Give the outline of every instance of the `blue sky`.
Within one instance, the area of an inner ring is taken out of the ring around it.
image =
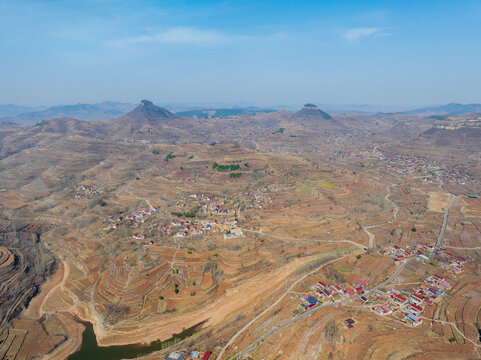
[[[481,1],[444,0],[390,1],[144,1],[89,0],[83,1],[46,1],[0,0],[0,104],[49,105],[109,100],[135,102],[147,98],[160,103],[250,103],[264,105],[315,103],[334,104],[368,104],[406,107],[453,102],[481,102]]]

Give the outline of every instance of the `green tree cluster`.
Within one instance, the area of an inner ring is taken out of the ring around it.
[[[221,165],[215,162],[212,165],[212,169],[218,171],[223,172],[239,170],[240,169],[240,165],[239,164]]]

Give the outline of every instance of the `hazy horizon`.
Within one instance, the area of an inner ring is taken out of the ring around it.
[[[0,31],[6,36],[0,37],[2,78],[0,103],[32,106],[89,103],[95,103],[107,100],[134,103],[146,98],[160,104],[254,104],[268,106],[314,103],[336,106],[365,105],[406,109],[450,103],[481,103],[481,68],[478,64],[481,53],[479,24],[481,20],[481,4],[476,1],[439,1],[434,5],[411,0],[402,3],[370,1],[359,4],[353,1],[320,4],[265,1],[257,2],[182,1],[178,2],[91,0],[79,3],[67,1],[0,1]]]
[[[25,111],[16,112],[16,114],[42,111],[57,107],[61,108],[66,106],[89,105],[93,105],[107,103],[112,103],[136,106],[143,100],[147,100],[151,101],[157,106],[163,107],[175,112],[198,109],[229,108],[253,108],[279,110],[284,110],[294,112],[299,110],[307,103],[313,103],[322,109],[336,113],[348,112],[364,112],[368,113],[381,112],[400,112],[432,107],[444,106],[449,104],[425,104],[409,106],[398,106],[371,104],[329,104],[313,101],[305,101],[304,103],[290,104],[263,104],[248,102],[206,102],[202,103],[183,101],[185,102],[167,102],[155,101],[148,97],[134,101],[117,101],[109,99],[89,103],[81,102],[48,105],[12,104],[13,103],[4,104],[0,103],[0,107],[6,107],[11,106],[20,108],[25,107]],[[471,105],[465,104],[459,103],[462,105]]]

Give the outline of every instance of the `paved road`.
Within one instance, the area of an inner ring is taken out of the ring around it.
[[[252,343],[247,347],[237,354],[237,356],[241,356],[246,355],[246,353],[259,344],[271,335],[276,332],[282,329],[291,325],[296,322],[309,316],[318,311],[327,307],[342,305],[346,305],[349,303],[359,300],[361,296],[357,296],[353,298],[346,300],[339,301],[331,303],[325,303],[319,306],[311,308],[300,315],[278,326],[273,327],[271,330],[258,338]],[[362,296],[368,296],[377,290],[389,284],[395,280],[405,266],[415,258],[411,257],[401,264],[391,276],[386,280],[365,293]],[[217,360],[221,359],[220,355],[224,353],[223,351],[217,358]],[[228,347],[226,346],[224,350]]]
[[[297,280],[270,306],[263,311],[255,317],[242,328],[231,337],[231,338],[223,348],[215,360],[221,360],[226,350],[237,338],[239,336],[244,332],[257,320],[264,315],[279,303],[285,296],[291,292],[296,285],[307,277],[318,271],[323,267],[327,265],[351,255],[345,255],[345,256],[334,259],[321,265],[310,272],[306,274]]]
[[[361,296],[358,296],[347,300],[338,301],[330,303],[325,303],[306,311],[300,315],[278,326],[274,326],[271,330],[258,338],[243,350],[236,355],[238,356],[242,356],[276,332],[289,326],[298,321],[306,318],[316,312],[327,307],[342,305],[346,305],[354,301],[358,301]],[[229,340],[217,357],[216,360],[221,360],[227,348],[234,343],[238,336],[246,330],[258,319],[280,302],[281,299],[285,297],[287,291],[275,303],[252,320],[247,324]],[[442,188],[442,180],[439,179],[440,183],[439,187],[451,196],[449,203],[445,211],[442,225],[433,254],[435,254],[437,247],[441,246],[445,231],[450,208],[451,208],[456,199],[455,195],[450,193]],[[367,297],[377,290],[389,284],[396,279],[405,266],[416,258],[412,257],[401,264],[389,278],[362,295]],[[281,239],[288,239],[278,236],[255,232],[260,234],[275,237]],[[306,277],[300,278],[291,286],[290,290],[300,281]],[[346,242],[350,242],[359,247],[363,246],[359,244],[351,241],[343,241]],[[313,240],[315,239],[297,239],[295,240],[306,241]],[[242,229],[245,231],[250,231],[246,229]],[[398,210],[397,205],[396,206],[396,210]],[[392,202],[389,198],[388,200]]]
[[[455,195],[447,191],[442,187],[443,183],[441,179],[439,179],[440,183],[439,188],[450,195],[450,200],[448,205],[445,210],[444,215],[443,222],[440,233],[439,233],[436,244],[433,250],[431,257],[434,257],[436,253],[437,248],[443,245],[442,244],[442,243],[447,223],[448,215],[449,215],[449,211],[456,199]]]
[[[451,208],[454,203],[456,199],[456,196],[453,195],[452,194],[448,205],[445,210],[442,227],[439,235],[438,236],[437,242],[436,245],[437,247],[442,246],[442,242],[444,234],[446,227],[448,217],[450,208]]]
[[[326,303],[306,311],[302,314],[278,326],[273,327],[271,330],[257,339],[246,348],[237,355],[243,355],[248,351],[275,332],[288,326],[299,320],[311,315],[315,312],[326,307],[341,305],[345,305],[353,301],[357,300],[362,296],[360,296],[347,300],[331,303]],[[278,300],[248,323],[236,333],[234,335],[223,348],[215,360],[220,360],[222,359],[227,348],[232,345],[237,338],[239,336],[250,327],[253,323],[279,303],[294,287],[298,283],[312,273],[310,273],[295,281],[287,292],[282,295]],[[250,230],[246,229],[241,229],[245,232],[251,232],[284,240],[295,241],[318,241],[327,243],[336,242],[345,242],[353,244],[361,249],[366,250],[365,246],[350,240],[335,240],[331,241],[310,239],[296,239],[278,236]],[[399,274],[407,263],[408,263],[414,258],[409,258],[404,263],[399,266],[389,279],[378,285],[363,295],[368,296],[373,292],[385,286],[393,281]],[[385,198],[395,206],[394,212],[394,217],[396,220],[399,207],[389,199],[390,193],[390,189],[388,186],[388,194]],[[369,237],[370,243],[374,240]]]

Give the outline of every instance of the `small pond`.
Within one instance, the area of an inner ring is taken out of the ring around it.
[[[185,330],[181,334],[176,334],[171,338],[167,340],[154,342],[149,345],[136,344],[115,346],[98,346],[92,323],[89,322],[79,321],[86,327],[82,335],[82,344],[80,349],[76,352],[68,357],[68,360],[93,360],[97,359],[108,360],[133,359],[142,355],[146,355],[150,353],[164,349],[188,337],[193,335],[195,331],[199,328],[199,324]]]

